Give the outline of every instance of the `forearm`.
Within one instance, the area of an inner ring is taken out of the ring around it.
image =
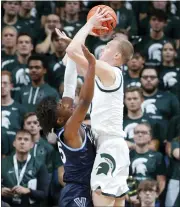
[[[161,194],[165,188],[166,182],[166,177],[161,175],[162,176],[157,176],[157,180],[159,187],[159,194]]]
[[[44,41],[42,43],[38,44],[37,44],[36,48],[36,52],[39,53],[47,53],[50,47],[51,43],[51,35],[48,35]]]
[[[74,37],[72,41],[70,43],[66,50],[67,53],[75,51],[79,51],[78,52],[82,51],[81,46],[83,44],[84,44],[87,37],[90,31],[92,30],[93,26],[92,24],[88,23],[86,23],[77,33]]]

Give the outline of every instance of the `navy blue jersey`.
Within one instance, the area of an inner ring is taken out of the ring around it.
[[[57,133],[58,137],[58,146],[61,157],[64,164],[64,169],[65,171],[63,179],[65,183],[75,183],[82,184],[88,186],[90,186],[90,177],[96,153],[94,145],[94,142],[92,134],[90,129],[84,125],[81,125],[81,127],[84,131],[85,137],[82,145],[81,148],[72,148],[66,145],[63,141],[64,128],[60,129],[61,130]]]

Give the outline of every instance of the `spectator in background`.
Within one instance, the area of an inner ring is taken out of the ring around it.
[[[139,74],[140,74],[140,72],[144,66],[145,60],[143,56],[140,52],[135,52],[131,60],[128,61],[127,66],[128,66],[128,70],[124,72],[124,88],[130,87],[131,86],[135,86],[139,87],[141,86]]]
[[[2,45],[1,56],[1,60],[2,68],[4,68],[6,64],[9,64],[15,57],[16,50],[17,36],[17,31],[15,27],[11,26],[5,26],[2,31]]]
[[[174,43],[168,42],[166,43],[165,43],[162,49],[162,65],[159,66],[160,85],[161,89],[164,90],[169,91],[176,95],[180,102],[180,65],[176,65],[175,60],[175,59],[177,55]]]
[[[65,66],[62,60],[65,54],[66,47],[68,46],[70,40],[66,35],[67,39],[59,38],[56,32],[54,30],[52,33],[51,39],[54,50],[54,53],[50,55],[49,59],[49,68],[47,76],[47,81],[50,85],[58,90],[60,85],[64,80]]]
[[[168,183],[166,199],[165,204],[166,207],[173,207],[180,206],[180,185],[179,187],[180,179],[180,136],[177,136],[179,137],[173,139],[171,143],[171,146],[169,151],[168,154],[170,158],[170,164],[168,172],[169,172],[168,175],[169,180]]]
[[[11,94],[11,90],[13,86],[12,84],[12,80],[11,73],[7,71],[2,71],[1,74],[1,118],[2,142],[1,140],[2,146],[2,155],[8,155],[12,152],[13,148],[13,142],[17,131],[21,128],[22,122],[22,118],[25,114],[25,110],[24,106],[23,106],[12,99]]]
[[[48,174],[47,170],[45,166],[37,162],[37,161],[34,157],[30,155],[30,151],[33,146],[33,140],[31,134],[25,130],[21,130],[17,132],[13,145],[14,144],[16,150],[15,154],[8,156],[2,160],[2,200],[6,202],[12,206],[35,206],[40,207],[40,203],[47,197],[49,184],[48,181]]]
[[[35,1],[31,0],[27,0],[29,1],[21,1],[20,4],[19,19],[23,22],[28,26],[28,28],[30,27],[32,31],[32,34],[33,40],[37,41],[37,38],[39,38],[39,34],[41,26],[41,24],[38,18],[33,16],[32,16],[31,12],[32,10],[35,6]]]
[[[65,14],[62,24],[63,22],[63,30],[65,30],[70,38],[72,38],[79,30],[84,24],[85,22],[83,17],[83,21],[80,17],[81,7],[81,2],[79,1],[65,1],[64,4],[64,16]]]
[[[134,130],[134,141],[136,145],[135,150],[131,150],[130,153],[130,162],[131,160],[130,169],[130,175],[134,177],[138,182],[142,182],[144,180],[152,179],[157,180],[160,191],[159,192],[160,194],[164,191],[166,183],[166,168],[163,156],[160,152],[156,152],[149,149],[149,142],[150,142],[152,138],[152,134],[150,125],[146,123],[142,123],[138,125],[137,125]]]
[[[155,207],[156,199],[158,198],[159,192],[159,187],[157,182],[152,180],[147,180],[143,181],[139,184],[138,189],[138,196],[140,203],[140,207]]]
[[[32,39],[30,35],[26,33],[22,33],[18,35],[17,40],[17,53],[16,51],[17,56],[15,57],[14,61],[12,61],[8,64],[6,64],[2,70],[4,70],[4,69],[9,71],[12,73],[13,87],[13,97],[17,97],[16,96],[20,91],[21,87],[25,86],[23,85],[28,85],[30,81],[29,72],[29,70],[27,66],[27,61],[30,56],[33,49]]]
[[[4,1],[3,4],[4,11],[4,15],[2,19],[1,26],[2,28],[8,25],[10,26],[14,26],[17,29],[18,33],[21,32],[29,32],[30,36],[32,33],[31,31],[24,22],[19,19],[18,15],[20,8],[20,1]]]
[[[29,57],[28,62],[29,74],[31,79],[31,83],[29,85],[22,87],[18,97],[16,97],[17,100],[25,106],[26,106],[28,112],[32,112],[35,111],[36,107],[36,106],[40,101],[46,97],[50,96],[52,97],[56,97],[57,101],[59,98],[59,96],[57,91],[44,81],[44,78],[48,68],[47,67],[47,63],[44,55],[33,55]]]
[[[164,143],[167,138],[167,133],[168,123],[171,118],[176,115],[179,114],[180,108],[180,106],[177,97],[173,94],[169,92],[165,92],[158,89],[159,80],[158,77],[158,73],[156,69],[152,68],[143,68],[140,74],[141,85],[143,90],[144,100],[142,107],[144,112],[149,115],[150,118],[152,119],[161,126],[163,130],[161,130],[160,135],[161,133],[160,142],[160,146],[163,147]],[[163,150],[162,147],[161,150]]]
[[[158,130],[158,129],[155,123],[151,120],[149,116],[142,111],[141,104],[142,104],[144,100],[143,96],[143,92],[141,88],[137,87],[130,87],[125,90],[125,100],[124,100],[126,108],[127,108],[127,114],[124,118],[123,123],[123,130],[125,131],[126,135],[126,137],[125,138],[129,148],[132,149],[136,148],[135,147],[134,140],[133,141],[134,135],[134,129],[138,124],[143,123],[148,123],[150,124],[152,129],[153,129],[153,140],[151,140],[149,147],[150,148],[154,150],[157,150],[158,148],[158,142],[157,138],[158,138],[156,130]]]
[[[117,27],[121,28],[122,29],[126,29],[127,33],[128,31],[129,36],[136,35],[137,33],[137,26],[136,19],[134,15],[132,10],[129,10],[125,8],[124,3],[126,2],[120,1],[111,1],[107,4],[116,12],[117,16]]]
[[[154,11],[150,14],[150,18],[149,22],[151,27],[150,34],[144,37],[142,37],[138,40],[141,41],[136,45],[136,49],[144,54],[146,59],[146,64],[148,64],[148,66],[156,66],[160,64],[162,60],[162,53],[161,55],[162,48],[165,42],[169,41],[169,38],[165,36],[164,32],[164,28],[167,21],[167,16],[165,12],[161,10],[152,10]]]
[[[51,44],[51,40],[52,32],[55,31],[55,28],[61,28],[61,24],[59,16],[58,16],[54,14],[49,14],[46,19],[45,22],[44,28],[40,31],[41,36],[39,40],[37,45],[36,46],[36,52],[38,53],[49,54],[47,53],[52,54],[54,51],[54,49]]]
[[[35,112],[30,112],[26,114],[25,115],[24,117],[23,128],[26,130],[31,134],[33,139],[34,145],[31,151],[31,155],[35,158],[36,158],[38,162],[45,164],[50,174],[52,173],[52,161],[53,148],[45,139],[41,137],[40,132],[40,128],[38,120]]]

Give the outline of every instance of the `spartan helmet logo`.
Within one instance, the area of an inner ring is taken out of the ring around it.
[[[9,129],[9,127],[11,124],[9,119],[10,118],[6,116],[10,116],[11,112],[5,110],[1,112],[2,122],[2,127],[6,127],[4,128]]]
[[[141,175],[146,176],[147,168],[145,164],[143,163],[147,163],[148,160],[145,158],[139,158],[135,160],[134,160],[132,164],[132,167],[133,173],[139,174],[143,174]]]
[[[130,123],[132,124],[128,124],[125,128],[124,130],[126,134],[126,135],[129,139],[133,139],[134,135],[134,128],[139,124],[135,123]]]
[[[164,85],[170,87],[174,86],[177,82],[177,79],[174,77],[177,77],[177,73],[175,72],[169,72],[165,74],[163,78]]]
[[[28,84],[30,81],[30,79],[28,75],[26,74],[29,73],[29,69],[28,68],[22,69],[24,68],[21,68],[17,71],[16,76],[16,83],[19,84],[28,85]]]
[[[104,158],[104,162],[101,162],[96,169],[98,169],[96,175],[103,174],[108,175],[108,171],[109,173],[111,170],[111,175],[112,175],[116,168],[116,163],[114,159],[111,155],[105,153],[101,153],[103,154],[100,154],[101,158]]]
[[[162,44],[158,43],[154,43],[156,44],[152,44],[149,48],[148,51],[149,59],[151,59],[156,60],[160,62],[161,60],[161,54]]]
[[[144,101],[141,106],[142,106],[143,113],[145,111],[147,113],[157,114],[156,113],[157,109],[155,105],[156,99],[148,99]]]

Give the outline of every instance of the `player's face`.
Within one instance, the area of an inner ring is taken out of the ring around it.
[[[16,149],[17,152],[24,153],[28,153],[33,146],[33,143],[31,135],[27,133],[18,133],[16,136],[14,143],[15,144],[13,144]]]
[[[129,61],[128,60],[127,66],[128,64],[128,69],[135,72],[136,71],[138,71],[142,69],[144,64],[144,58],[143,60],[142,56],[138,55],[134,55],[132,59]]]
[[[145,205],[146,206],[153,206],[152,204],[154,203],[157,197],[157,194],[156,187],[151,188],[153,189],[147,190],[141,190],[139,194],[140,199]]]
[[[46,70],[43,66],[42,62],[39,60],[31,60],[29,63],[29,74],[32,80],[32,81],[36,81],[37,82],[41,81],[45,74],[46,74]]]
[[[142,97],[140,95],[137,91],[132,91],[134,92],[127,92],[125,95],[125,104],[128,110],[134,112],[135,112],[141,109],[141,105],[143,101]]]
[[[5,13],[11,16],[16,16],[18,14],[20,7],[20,6],[19,2],[13,1],[7,1],[4,3],[4,7]]]
[[[78,13],[80,9],[80,2],[78,1],[69,1],[68,3],[68,0],[65,4],[65,11],[67,14],[74,15]]]
[[[31,54],[32,50],[33,50],[33,46],[31,40],[32,39],[28,36],[24,35],[25,36],[20,36],[17,41],[17,50],[19,54],[23,56],[27,56],[27,55]]]
[[[73,106],[69,104],[65,104],[61,101],[63,100],[60,100],[57,105],[57,114],[61,123],[63,124],[61,125],[65,125],[65,124],[70,117],[71,117],[74,110],[74,106]]]
[[[172,62],[174,61],[176,54],[176,52],[173,46],[171,45],[173,44],[168,43],[166,44],[165,44],[162,50],[163,61]]]
[[[101,52],[100,57],[99,59],[101,60],[110,63],[108,62],[112,62],[113,58],[118,51],[118,49],[117,42],[119,41],[113,40],[109,42],[108,42],[106,46],[105,46]]]
[[[8,75],[2,75],[1,78],[1,96],[2,98],[7,96],[10,95],[11,91],[13,87],[12,86],[12,82],[11,84],[10,79]]]
[[[161,20],[160,21],[157,17],[153,16],[152,16],[150,20],[150,25],[153,31],[158,32],[162,31],[165,25],[165,22]]]
[[[137,125],[134,130],[134,139],[135,143],[139,146],[148,144],[150,142],[151,138],[150,132],[148,127],[144,125]]]
[[[57,15],[51,14],[53,15],[48,15],[46,22],[48,29],[52,31],[52,33],[55,29],[56,28],[60,28],[61,26],[59,17]]]
[[[14,30],[10,28],[8,28],[4,30],[2,34],[2,44],[7,48],[12,48],[16,46],[17,32]]]
[[[25,129],[30,132],[30,134],[34,136],[34,135],[38,134],[40,130],[40,126],[38,121],[37,116],[34,115],[29,117],[24,121],[24,129]]]
[[[28,1],[22,1],[21,3],[21,7],[25,9],[25,10],[29,10],[29,11],[35,6],[34,1],[26,0]]]
[[[153,69],[147,69],[143,71],[142,75],[140,81],[141,79],[141,85],[142,87],[145,91],[150,93],[154,91],[158,86],[159,81],[157,75],[156,71]]]

